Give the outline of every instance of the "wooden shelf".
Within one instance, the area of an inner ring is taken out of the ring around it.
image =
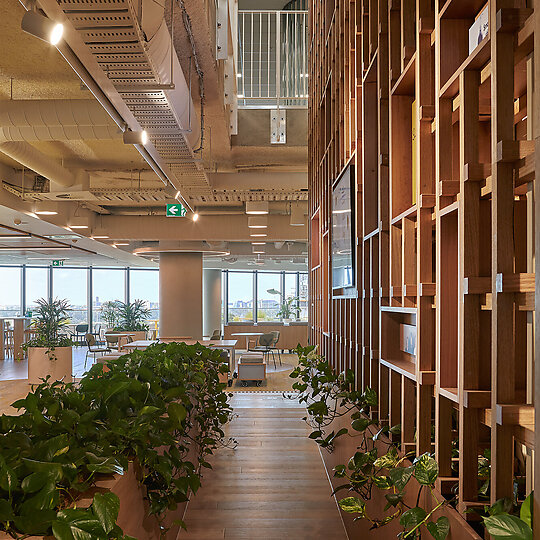
[[[486,3],[486,0],[447,0],[444,4],[439,14],[440,18],[451,19],[470,19],[474,20],[475,17],[480,11]]]
[[[417,314],[417,308],[412,307],[390,306],[381,306],[380,309],[383,312],[395,313],[412,314]]]
[[[415,68],[416,52],[415,52],[393,87],[391,93],[398,95],[414,95],[415,89]]]
[[[416,366],[414,362],[402,360],[390,360],[380,359],[380,363],[385,366],[394,371],[416,382]]]
[[[488,35],[474,50],[448,80],[443,86],[440,91],[440,97],[449,98],[455,97],[458,93],[459,89],[459,77],[461,73],[467,69],[470,70],[478,70],[484,66],[489,61],[490,55],[490,35]]]
[[[416,219],[417,209],[417,205],[415,204],[395,217],[391,220],[392,225],[399,225],[402,219],[410,219],[414,220]]]

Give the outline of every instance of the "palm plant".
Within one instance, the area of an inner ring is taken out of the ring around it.
[[[150,316],[151,310],[146,307],[145,301],[137,299],[132,302],[118,302],[118,327],[114,330],[125,331],[146,331],[149,327],[145,322]]]
[[[59,299],[49,300],[42,298],[36,301],[37,307],[31,325],[35,337],[25,343],[25,348],[34,347],[40,347],[52,350],[56,347],[68,347],[73,345],[71,338],[62,332],[65,328],[69,321],[69,315],[70,307],[68,301],[64,299]]]
[[[101,309],[101,320],[106,324],[108,328],[113,328],[119,325],[120,317],[119,310],[121,302],[117,300],[113,301],[107,301],[102,304]]]

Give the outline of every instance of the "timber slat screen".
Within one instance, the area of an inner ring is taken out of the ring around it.
[[[534,91],[540,84],[540,31],[540,0],[325,0],[310,3],[309,51],[310,55],[309,179],[310,197],[310,338],[337,370],[355,369],[359,387],[373,387],[379,394],[378,418],[384,423],[402,424],[402,451],[435,452],[440,468],[439,491],[446,493],[459,486],[458,510],[468,522],[475,519],[468,510],[516,492],[520,501],[538,484],[536,493],[540,493],[540,474],[534,475],[535,397],[540,395],[540,370],[535,370],[535,276],[535,211],[534,186],[540,114]],[[331,261],[332,186],[349,163],[355,164],[356,286],[333,295]],[[491,480],[486,498],[479,492],[478,459],[491,451]],[[490,21],[487,37],[477,36],[483,15]]]

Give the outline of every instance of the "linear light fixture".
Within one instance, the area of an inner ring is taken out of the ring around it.
[[[266,245],[266,242],[251,242],[251,243],[253,246],[258,245]]]
[[[35,11],[27,11],[23,17],[21,23],[22,30],[55,46],[58,45],[62,38],[64,29],[63,25],[61,23],[57,23],[40,14]]]
[[[253,237],[266,237],[268,236],[267,233],[250,233],[250,236]]]
[[[265,216],[252,216],[248,217],[248,227],[252,229],[264,229],[268,227],[267,217]]]
[[[34,204],[34,214],[39,215],[58,215],[58,203],[50,201],[39,201]]]
[[[71,229],[86,229],[90,228],[90,222],[89,218],[85,217],[73,217],[69,219],[68,224],[68,228]]]
[[[269,203],[266,201],[247,201],[245,206],[246,210],[246,214],[251,215],[264,215],[269,213]]]

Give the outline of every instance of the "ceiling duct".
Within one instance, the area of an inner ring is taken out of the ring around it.
[[[32,141],[83,140],[87,139],[106,140],[121,138],[123,134],[98,102],[93,100],[6,100],[0,102],[0,142],[9,141]]]
[[[146,130],[153,145],[178,182],[175,186],[191,196],[211,194],[210,186],[202,165],[192,152],[200,139],[200,124],[191,98],[190,91],[174,49],[164,16],[164,6],[153,0],[132,1],[128,0],[94,0],[83,2],[79,0],[58,0],[58,4],[79,34],[142,128]]]

